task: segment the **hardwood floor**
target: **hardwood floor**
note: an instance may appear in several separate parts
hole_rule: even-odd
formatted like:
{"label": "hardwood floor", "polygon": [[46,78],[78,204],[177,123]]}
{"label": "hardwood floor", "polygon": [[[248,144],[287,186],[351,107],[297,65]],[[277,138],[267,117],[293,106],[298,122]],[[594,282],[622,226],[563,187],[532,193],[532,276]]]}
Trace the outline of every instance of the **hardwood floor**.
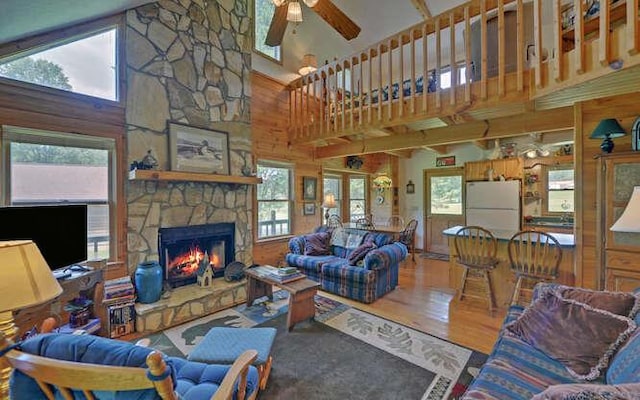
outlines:
{"label": "hardwood floor", "polygon": [[506,310],[500,309],[490,314],[485,303],[474,299],[466,299],[460,302],[455,295],[455,291],[449,288],[448,262],[423,258],[416,255],[416,263],[412,262],[410,258],[401,264],[399,276],[399,284],[397,288],[372,304],[365,304],[350,300],[324,292],[322,294],[362,310],[414,328],[460,345],[488,354],[493,347]]}

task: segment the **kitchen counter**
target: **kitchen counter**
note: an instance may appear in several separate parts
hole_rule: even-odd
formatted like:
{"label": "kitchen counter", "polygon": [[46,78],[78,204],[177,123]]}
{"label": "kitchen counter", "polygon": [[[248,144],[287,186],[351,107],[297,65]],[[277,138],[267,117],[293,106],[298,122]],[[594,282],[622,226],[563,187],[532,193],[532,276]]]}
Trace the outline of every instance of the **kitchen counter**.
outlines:
{"label": "kitchen counter", "polygon": [[[575,242],[574,235],[566,233],[546,232],[548,233],[556,238],[560,244],[561,247],[566,248],[571,248],[575,247]],[[517,233],[517,231],[507,230],[492,230],[491,233],[495,236],[498,241],[503,241],[508,242],[511,238],[511,237]],[[442,233],[447,236],[455,236],[458,230],[462,228],[462,226],[454,226],[443,231]]]}
{"label": "kitchen counter", "polygon": [[[505,308],[509,305],[515,282],[515,276],[511,269],[508,254],[508,243],[511,238],[517,231],[507,230],[491,230],[498,242],[497,257],[500,261],[491,274],[492,287],[497,306],[501,308]],[[559,275],[556,282],[567,285],[574,285],[576,275],[574,261],[574,253],[575,243],[574,234],[549,232],[560,242],[562,250],[562,258],[559,270]],[[457,255],[454,242],[456,233],[463,226],[454,226],[441,232],[448,237],[450,253],[449,272],[449,286],[459,291],[463,272],[463,267],[457,264]],[[475,299],[467,299],[463,301],[480,301]]]}

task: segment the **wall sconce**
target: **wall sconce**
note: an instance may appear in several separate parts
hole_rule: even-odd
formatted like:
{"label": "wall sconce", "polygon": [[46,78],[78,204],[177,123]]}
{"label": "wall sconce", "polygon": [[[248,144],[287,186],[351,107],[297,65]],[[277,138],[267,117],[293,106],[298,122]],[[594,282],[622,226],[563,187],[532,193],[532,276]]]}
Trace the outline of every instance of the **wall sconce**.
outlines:
{"label": "wall sconce", "polygon": [[612,231],[617,232],[640,233],[640,186],[635,186],[630,199],[623,213],[610,229]]}
{"label": "wall sconce", "polygon": [[611,153],[614,147],[613,138],[624,136],[626,133],[620,125],[616,119],[602,119],[590,136],[591,139],[604,139],[600,147],[604,153]]}
{"label": "wall sconce", "polygon": [[409,194],[414,194],[415,192],[415,186],[414,184],[410,179],[408,183],[406,186],[406,193]]}

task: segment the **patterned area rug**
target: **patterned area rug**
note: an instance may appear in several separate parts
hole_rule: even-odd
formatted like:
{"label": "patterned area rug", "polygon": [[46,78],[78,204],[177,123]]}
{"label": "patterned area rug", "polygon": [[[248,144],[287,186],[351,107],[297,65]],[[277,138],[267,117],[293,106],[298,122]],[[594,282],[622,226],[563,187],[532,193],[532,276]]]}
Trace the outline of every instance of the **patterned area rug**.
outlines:
{"label": "patterned area rug", "polygon": [[454,399],[464,391],[486,359],[485,355],[362,311],[319,295],[316,296],[316,320],[296,325],[292,332],[288,332],[285,325],[288,299],[285,291],[274,292],[273,302],[265,298],[251,307],[241,305],[150,336],[152,347],[170,355],[185,356],[196,346],[208,330],[215,326],[250,327],[259,325],[277,327],[278,333],[272,352],[274,356],[273,368],[267,389],[260,393],[259,399],[339,399],[396,398],[430,400],[439,399]]}
{"label": "patterned area rug", "polygon": [[436,260],[449,261],[449,255],[447,254],[442,254],[429,252],[425,252],[420,255],[421,258],[432,259]]}

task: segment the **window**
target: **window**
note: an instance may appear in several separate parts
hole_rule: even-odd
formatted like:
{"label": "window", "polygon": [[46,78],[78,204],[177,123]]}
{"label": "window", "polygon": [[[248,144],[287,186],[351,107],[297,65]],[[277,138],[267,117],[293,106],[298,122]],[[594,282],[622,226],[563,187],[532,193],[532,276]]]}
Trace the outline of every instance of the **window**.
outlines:
{"label": "window", "polygon": [[275,11],[275,6],[271,0],[254,0],[254,13],[255,17],[254,28],[254,36],[255,40],[254,45],[254,50],[258,53],[282,63],[281,50],[281,46],[272,47],[265,44],[266,37]]}
{"label": "window", "polygon": [[2,164],[6,167],[7,174],[1,176],[5,181],[9,205],[37,205],[67,203],[88,204],[88,259],[110,258],[111,254],[110,238],[115,222],[109,218],[116,213],[110,211],[110,205],[115,203],[111,168],[115,163],[115,143],[114,139],[88,137],[83,135],[35,130],[10,126],[3,126],[3,154],[7,155]]}
{"label": "window", "polygon": [[365,217],[366,211],[366,180],[365,176],[349,176],[349,210],[350,220],[353,221]]}
{"label": "window", "polygon": [[292,170],[290,166],[281,164],[264,162],[259,162],[257,168],[258,176],[263,179],[263,183],[257,186],[258,218],[258,239],[291,234],[292,186]]}
{"label": "window", "polygon": [[462,175],[456,175],[454,176],[432,176],[430,183],[430,197],[431,201],[430,210],[430,214],[438,214],[463,215],[462,201]]}
{"label": "window", "polygon": [[[323,198],[328,194],[333,194],[335,198],[336,206],[337,207],[328,209],[330,215],[334,214],[340,216],[341,216],[341,205],[343,197],[342,194],[342,183],[343,181],[341,175],[325,175],[323,182]],[[326,213],[327,209],[324,209],[323,212]]]}
{"label": "window", "polygon": [[547,169],[547,186],[548,192],[547,211],[550,213],[570,213],[574,212],[574,169],[566,167]]}
{"label": "window", "polygon": [[[441,85],[440,84],[441,89],[446,89],[451,87],[451,70],[447,68],[447,71],[441,73],[440,77]],[[466,83],[466,66],[458,66],[457,70],[458,76],[458,82],[457,80],[458,85],[462,85]]]}
{"label": "window", "polygon": [[7,58],[0,61],[0,76],[34,84],[116,101],[117,97],[116,36],[117,28],[112,27],[97,33],[95,32],[34,48]]}

